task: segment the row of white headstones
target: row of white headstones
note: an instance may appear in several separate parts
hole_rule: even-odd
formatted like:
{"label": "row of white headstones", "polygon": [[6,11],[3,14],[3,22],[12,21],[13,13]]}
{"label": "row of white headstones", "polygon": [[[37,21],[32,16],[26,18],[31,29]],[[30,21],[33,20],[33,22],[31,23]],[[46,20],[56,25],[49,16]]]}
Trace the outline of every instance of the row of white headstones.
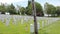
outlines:
{"label": "row of white headstones", "polygon": [[19,21],[20,21],[21,24],[23,24],[23,23],[33,19],[33,17],[29,16],[25,16],[13,15],[0,15],[0,22],[1,20],[3,24],[5,20],[6,25],[8,26],[10,22],[11,18],[13,21],[12,25],[13,24],[16,24],[18,20]]}
{"label": "row of white headstones", "polygon": [[[56,21],[60,20],[60,18],[50,18],[42,17],[44,18],[40,17],[40,21],[41,19],[42,21],[42,28],[44,28],[44,27],[54,23],[56,23]],[[34,24],[30,24],[30,29],[33,34],[34,31]],[[40,23],[38,21],[37,26],[38,31],[41,27]],[[43,21],[46,20],[46,22]],[[39,18],[37,18],[38,19],[39,21]]]}
{"label": "row of white headstones", "polygon": [[[5,20],[6,22],[5,23],[7,27],[9,24],[11,19],[13,18],[13,23],[11,24],[16,24],[18,23],[16,22],[21,20],[21,24],[24,24],[22,23],[26,22],[30,20],[33,20],[33,17],[31,16],[25,16],[13,15],[0,15],[0,19],[2,22],[3,24]],[[53,18],[41,17],[37,17],[37,21],[40,20],[42,20],[42,27],[48,26],[49,25],[53,23],[58,20],[60,20],[60,18]],[[30,24],[30,32],[34,32],[34,24]],[[39,22],[37,24],[38,29],[40,29],[40,25],[41,26]],[[44,21],[45,19],[46,23]]]}

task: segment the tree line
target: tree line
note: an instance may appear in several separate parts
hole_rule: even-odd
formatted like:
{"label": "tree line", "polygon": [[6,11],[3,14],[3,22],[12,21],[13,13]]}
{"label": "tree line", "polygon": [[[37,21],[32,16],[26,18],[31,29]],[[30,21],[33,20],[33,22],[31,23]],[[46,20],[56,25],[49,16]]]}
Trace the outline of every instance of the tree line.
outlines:
{"label": "tree line", "polygon": [[[8,12],[12,15],[33,15],[32,6],[31,2],[30,4],[29,2],[27,7],[18,6],[17,4],[17,8],[12,4],[6,6],[5,4],[1,4],[0,7],[0,12],[3,14],[5,14],[5,12]],[[46,2],[44,5],[44,8],[42,8],[41,4],[37,2],[35,2],[36,10],[36,15],[39,16],[44,16],[44,14],[47,14],[49,17],[49,15],[54,16],[60,16],[60,6],[55,6]]]}
{"label": "tree line", "polygon": [[55,6],[46,2],[44,5],[44,11],[47,15],[48,13],[48,17],[50,13],[51,16],[60,16],[60,6]]}

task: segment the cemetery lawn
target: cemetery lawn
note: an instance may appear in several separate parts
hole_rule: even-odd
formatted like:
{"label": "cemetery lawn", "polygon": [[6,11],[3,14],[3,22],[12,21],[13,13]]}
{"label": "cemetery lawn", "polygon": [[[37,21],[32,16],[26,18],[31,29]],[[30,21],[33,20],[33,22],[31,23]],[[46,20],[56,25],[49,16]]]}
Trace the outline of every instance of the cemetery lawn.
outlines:
{"label": "cemetery lawn", "polygon": [[[29,21],[31,22],[29,23],[25,23],[23,24],[19,23],[19,20],[18,23],[15,25],[12,24],[12,20],[11,19],[9,26],[6,26],[4,22],[3,24],[0,20],[0,34],[30,34],[30,24],[31,23],[34,21]],[[43,28],[41,27],[42,28],[38,31],[39,33],[40,34],[60,34],[60,20],[58,21],[57,22],[47,26]],[[29,29],[26,29],[26,25],[28,28]],[[41,25],[41,20],[40,23]]]}
{"label": "cemetery lawn", "polygon": [[50,25],[43,28],[44,29],[39,30],[39,34],[60,34],[60,20]]}

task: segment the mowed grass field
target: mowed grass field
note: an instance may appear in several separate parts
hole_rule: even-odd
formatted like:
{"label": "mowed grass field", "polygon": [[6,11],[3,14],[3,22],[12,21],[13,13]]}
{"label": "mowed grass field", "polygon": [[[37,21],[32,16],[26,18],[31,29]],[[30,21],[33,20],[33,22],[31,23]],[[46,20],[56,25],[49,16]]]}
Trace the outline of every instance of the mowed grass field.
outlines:
{"label": "mowed grass field", "polygon": [[57,21],[52,24],[45,27],[40,30],[39,29],[39,34],[60,34],[60,20]]}
{"label": "mowed grass field", "polygon": [[[11,18],[9,25],[7,27],[4,22],[3,24],[1,20],[0,23],[0,34],[30,34],[30,24],[32,23],[33,25],[33,20],[26,22],[23,23],[25,24],[21,24],[20,21],[17,21],[17,24],[12,24],[13,22],[12,23],[13,20]],[[60,20],[55,22],[55,23],[49,25],[44,27],[43,29],[42,26],[42,22],[43,21],[39,20],[40,25],[40,29],[38,31],[39,34],[60,34]],[[26,28],[27,25],[27,30]]]}

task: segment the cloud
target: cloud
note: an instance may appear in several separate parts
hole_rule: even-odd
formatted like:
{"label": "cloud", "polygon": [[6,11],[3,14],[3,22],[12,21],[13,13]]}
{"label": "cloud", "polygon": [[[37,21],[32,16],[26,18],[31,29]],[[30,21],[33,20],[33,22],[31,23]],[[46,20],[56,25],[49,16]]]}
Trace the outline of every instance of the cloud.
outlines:
{"label": "cloud", "polygon": [[0,0],[0,4],[1,2],[4,3],[8,3],[9,4],[18,2],[29,1],[27,0]]}

